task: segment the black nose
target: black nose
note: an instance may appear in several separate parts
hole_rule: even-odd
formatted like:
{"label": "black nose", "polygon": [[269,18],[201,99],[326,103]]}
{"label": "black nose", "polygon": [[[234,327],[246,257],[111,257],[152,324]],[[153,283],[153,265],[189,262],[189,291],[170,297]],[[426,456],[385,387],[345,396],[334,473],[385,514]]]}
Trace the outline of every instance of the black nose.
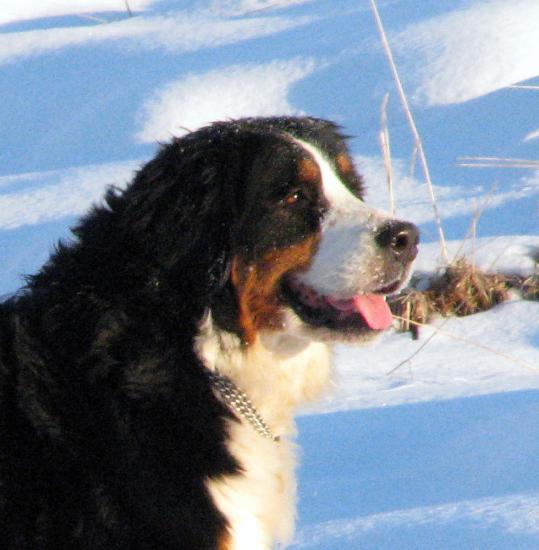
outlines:
{"label": "black nose", "polygon": [[403,264],[408,263],[413,261],[417,255],[419,239],[419,230],[415,225],[407,222],[395,221],[390,221],[380,228],[375,238],[377,244],[382,248],[392,252],[394,257]]}

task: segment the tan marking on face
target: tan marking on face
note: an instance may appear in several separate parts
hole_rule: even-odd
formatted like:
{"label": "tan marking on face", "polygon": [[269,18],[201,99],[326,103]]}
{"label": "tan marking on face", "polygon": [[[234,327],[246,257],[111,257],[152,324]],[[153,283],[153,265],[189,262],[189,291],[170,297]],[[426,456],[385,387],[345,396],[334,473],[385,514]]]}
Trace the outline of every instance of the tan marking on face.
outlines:
{"label": "tan marking on face", "polygon": [[277,329],[282,325],[281,314],[282,305],[279,298],[279,286],[282,278],[286,273],[304,270],[309,266],[319,243],[319,234],[307,236],[302,242],[283,248],[274,249],[265,254],[261,259],[253,263],[246,263],[240,255],[235,256],[232,263],[231,280],[236,290],[239,313],[239,323],[243,338],[246,344],[253,344],[260,329]]}
{"label": "tan marking on face", "polygon": [[232,550],[232,538],[228,530],[225,529],[219,539],[217,547],[217,550]]}
{"label": "tan marking on face", "polygon": [[339,172],[345,175],[353,171],[353,166],[351,161],[349,157],[345,154],[341,154],[336,157],[336,164]]}
{"label": "tan marking on face", "polygon": [[321,175],[319,165],[311,159],[303,158],[298,161],[298,178],[302,181],[315,181],[319,180]]}

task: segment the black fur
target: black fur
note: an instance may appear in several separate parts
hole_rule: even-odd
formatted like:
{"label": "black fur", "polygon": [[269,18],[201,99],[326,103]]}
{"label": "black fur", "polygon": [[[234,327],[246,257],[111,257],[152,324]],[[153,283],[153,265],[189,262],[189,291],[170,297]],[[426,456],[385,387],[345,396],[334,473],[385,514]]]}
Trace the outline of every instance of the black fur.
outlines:
{"label": "black fur", "polygon": [[[291,243],[318,229],[319,213],[325,208],[314,190],[304,190],[306,206],[284,211],[276,206],[294,182],[297,148],[282,132],[315,142],[332,157],[344,149],[334,124],[314,119],[275,118],[216,123],[162,147],[156,157],[142,168],[125,191],[109,190],[104,206],[95,207],[75,229],[73,243],[59,245],[50,260],[19,295],[0,306],[0,548],[12,549],[160,549],[215,550],[225,524],[203,487],[206,478],[240,471],[227,450],[224,423],[228,413],[213,395],[205,371],[192,347],[203,313],[211,308],[220,327],[237,331],[235,296],[228,277],[232,257],[240,251],[244,258],[256,258],[273,247]],[[354,178],[347,183],[361,194],[361,182]]]}

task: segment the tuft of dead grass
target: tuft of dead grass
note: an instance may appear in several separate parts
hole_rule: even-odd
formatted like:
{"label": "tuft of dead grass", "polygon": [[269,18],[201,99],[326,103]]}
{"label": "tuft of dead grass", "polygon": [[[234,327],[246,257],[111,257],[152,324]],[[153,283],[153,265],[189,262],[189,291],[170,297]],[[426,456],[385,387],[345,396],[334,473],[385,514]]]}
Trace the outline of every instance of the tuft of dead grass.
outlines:
{"label": "tuft of dead grass", "polygon": [[465,316],[490,309],[494,306],[506,300],[510,294],[506,276],[498,274],[486,274],[475,267],[462,257],[447,267],[443,273],[432,281],[431,287],[435,302],[436,309],[442,316]]}
{"label": "tuft of dead grass", "polygon": [[520,293],[523,299],[534,301],[539,301],[539,274],[535,274],[527,277],[519,276],[515,276],[509,277],[509,284]]}
{"label": "tuft of dead grass", "polygon": [[399,320],[399,330],[403,332],[411,332],[413,339],[419,339],[419,326],[429,323],[434,312],[432,298],[429,292],[422,291],[412,288],[407,288],[398,295],[390,297],[389,304],[392,312]]}
{"label": "tuft of dead grass", "polygon": [[399,321],[399,330],[412,333],[412,338],[417,339],[419,335],[419,327],[429,322],[434,315],[448,316],[465,316],[488,310],[509,299],[511,290],[517,290],[525,300],[539,300],[539,278],[537,274],[527,277],[497,273],[485,273],[478,269],[462,256],[447,267],[438,275],[429,279],[423,290],[414,287],[419,281],[412,281],[412,286],[389,300],[390,309]]}

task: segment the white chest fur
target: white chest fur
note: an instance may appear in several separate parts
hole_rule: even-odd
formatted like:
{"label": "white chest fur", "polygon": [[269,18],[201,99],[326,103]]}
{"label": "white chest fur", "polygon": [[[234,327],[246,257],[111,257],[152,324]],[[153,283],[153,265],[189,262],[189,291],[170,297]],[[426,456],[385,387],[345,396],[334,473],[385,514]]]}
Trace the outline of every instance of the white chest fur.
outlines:
{"label": "white chest fur", "polygon": [[260,435],[249,425],[242,422],[231,424],[229,449],[239,462],[243,470],[241,474],[208,481],[207,486],[214,501],[229,523],[233,550],[268,550],[273,547],[274,542],[286,542],[292,537],[295,517],[296,489],[294,476],[295,456],[293,443],[285,439],[277,443]]}
{"label": "white chest fur", "polygon": [[255,344],[245,349],[234,335],[215,330],[209,317],[202,327],[196,344],[197,352],[207,367],[227,376],[246,393],[274,435],[280,438],[279,443],[262,436],[245,420],[229,422],[228,448],[243,470],[238,475],[208,480],[207,487],[216,505],[226,518],[230,526],[231,550],[270,550],[276,542],[286,543],[293,535],[296,499],[295,464],[295,446],[291,439],[295,434],[293,412],[296,407],[316,397],[328,383],[330,354],[326,344],[271,334],[260,334]]}

